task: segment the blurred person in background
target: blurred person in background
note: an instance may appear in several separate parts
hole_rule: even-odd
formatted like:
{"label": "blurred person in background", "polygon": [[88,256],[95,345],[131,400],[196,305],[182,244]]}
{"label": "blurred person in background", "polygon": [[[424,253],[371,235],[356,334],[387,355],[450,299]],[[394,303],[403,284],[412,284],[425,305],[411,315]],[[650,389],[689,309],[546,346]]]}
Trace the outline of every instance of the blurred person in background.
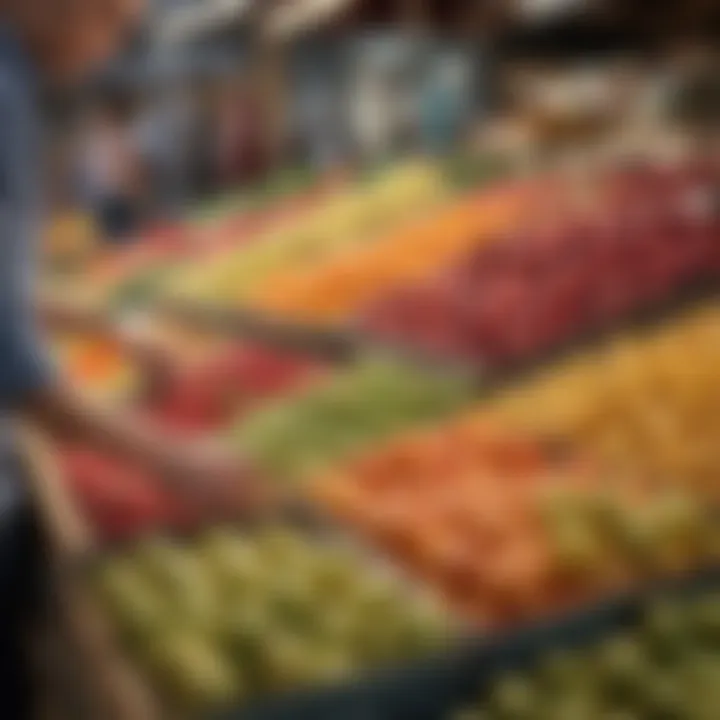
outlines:
{"label": "blurred person in background", "polygon": [[296,132],[296,140],[300,144],[302,159],[314,169],[321,172],[341,167],[346,158],[345,120],[342,116],[341,103],[329,87],[323,86],[320,82],[316,82],[305,89],[299,98]]}
{"label": "blurred person in background", "polygon": [[219,182],[215,151],[218,108],[221,91],[216,82],[208,80],[199,83],[195,94],[192,120],[190,124],[187,150],[189,194],[194,197],[205,198],[213,196],[219,190]]}
{"label": "blurred person in background", "polygon": [[[43,134],[37,104],[43,82],[65,84],[74,82],[99,63],[103,63],[121,45],[139,22],[141,7],[137,0],[5,0],[0,7],[0,156],[0,252],[0,404],[5,419],[0,436],[0,693],[4,720],[16,720],[33,717],[24,654],[23,633],[33,601],[33,590],[41,556],[35,540],[29,490],[18,460],[18,438],[13,432],[16,421],[25,420],[66,439],[81,440],[103,450],[136,459],[198,502],[213,503],[213,507],[239,506],[238,491],[247,490],[247,483],[238,483],[236,461],[214,452],[178,444],[136,418],[119,416],[89,405],[51,366],[39,326],[33,287],[34,247],[38,239],[42,201],[40,156]],[[59,323],[64,317],[57,307],[43,308],[46,322]],[[245,492],[242,498],[245,507],[255,496]]]}
{"label": "blurred person in background", "polygon": [[449,55],[441,57],[426,79],[420,95],[418,117],[423,148],[432,153],[446,153],[453,149],[462,136],[469,113],[467,105],[470,94],[468,71],[461,56]]}
{"label": "blurred person in background", "polygon": [[268,150],[268,140],[263,122],[263,113],[257,90],[253,84],[241,78],[233,78],[223,88],[217,98],[215,161],[218,176],[221,186],[226,189],[254,183],[262,179],[267,171],[269,163]]}
{"label": "blurred person in background", "polygon": [[135,121],[134,136],[134,149],[137,154],[145,191],[145,198],[151,217],[155,219],[167,219],[175,217],[181,212],[188,198],[190,190],[191,150],[196,114],[189,90],[179,83],[165,90],[158,88],[145,102]]}
{"label": "blurred person in background", "polygon": [[104,239],[112,243],[121,243],[131,240],[136,233],[141,217],[141,195],[139,157],[133,140],[130,119],[131,111],[121,99],[108,99],[100,102],[91,108],[85,121],[79,149],[79,171],[80,181],[88,206],[93,209],[97,225]]}

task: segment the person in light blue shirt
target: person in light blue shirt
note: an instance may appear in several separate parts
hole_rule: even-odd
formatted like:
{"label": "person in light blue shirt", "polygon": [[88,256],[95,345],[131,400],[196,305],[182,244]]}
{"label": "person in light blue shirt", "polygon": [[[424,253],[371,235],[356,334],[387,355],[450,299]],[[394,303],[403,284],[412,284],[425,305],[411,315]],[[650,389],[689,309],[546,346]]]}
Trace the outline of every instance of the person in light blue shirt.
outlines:
{"label": "person in light blue shirt", "polygon": [[439,59],[426,79],[420,100],[419,122],[422,141],[426,150],[437,155],[450,152],[461,139],[464,123],[468,116],[468,108],[470,93],[468,70],[462,56],[450,54]]}
{"label": "person in light blue shirt", "polygon": [[55,308],[38,308],[33,295],[35,255],[41,217],[41,184],[42,127],[38,106],[43,84],[70,84],[96,65],[103,62],[135,27],[140,18],[142,0],[5,0],[0,6],[0,716],[4,720],[31,717],[22,669],[20,631],[23,627],[22,613],[29,605],[30,579],[38,559],[33,553],[29,495],[18,465],[13,426],[18,419],[26,420],[58,436],[87,443],[144,464],[194,500],[228,508],[231,502],[246,505],[257,497],[246,492],[238,499],[238,489],[248,490],[248,483],[238,483],[238,461],[203,449],[179,445],[136,418],[114,416],[86,403],[51,365],[39,323],[40,317],[57,322],[72,316]]}

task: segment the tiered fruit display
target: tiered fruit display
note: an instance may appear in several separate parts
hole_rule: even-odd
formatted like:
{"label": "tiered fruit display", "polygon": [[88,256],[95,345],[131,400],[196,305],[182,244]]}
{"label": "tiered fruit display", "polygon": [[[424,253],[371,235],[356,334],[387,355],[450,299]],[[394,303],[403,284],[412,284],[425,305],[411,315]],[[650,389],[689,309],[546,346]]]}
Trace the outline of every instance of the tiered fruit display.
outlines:
{"label": "tiered fruit display", "polygon": [[655,720],[663,717],[678,720],[713,720],[720,712],[720,593],[707,591],[696,597],[672,600],[662,599],[647,605],[635,627],[613,634],[589,647],[573,650],[558,650],[545,653],[533,671],[505,675],[489,685],[484,681],[483,699],[477,706],[455,715],[454,720]]}
{"label": "tiered fruit display", "polygon": [[[251,192],[244,198],[236,198],[202,209],[197,216],[175,225],[148,229],[136,243],[118,249],[96,248],[96,253],[67,273],[55,273],[46,278],[46,284],[62,295],[71,285],[74,298],[82,297],[86,303],[98,306],[126,305],[143,301],[153,296],[167,279],[183,268],[248,244],[274,228],[298,219],[326,200],[335,189],[321,185],[309,187],[298,177],[295,183],[285,180]],[[275,203],[270,209],[265,203],[275,197]]]}
{"label": "tiered fruit display", "polygon": [[[156,423],[180,439],[186,436],[197,440],[225,429],[229,422],[265,402],[311,383],[324,372],[320,365],[255,346],[238,346],[167,378],[160,394],[143,405],[136,405],[135,412],[143,414],[148,421]],[[108,539],[125,538],[160,527],[179,528],[189,527],[202,520],[202,513],[185,505],[151,472],[126,458],[113,456],[89,447],[61,444],[59,457],[64,476],[73,496],[97,534]]]}
{"label": "tiered fruit display", "polygon": [[299,221],[274,229],[251,247],[235,253],[229,253],[189,268],[173,277],[166,287],[167,294],[185,299],[211,300],[233,303],[242,301],[258,288],[264,286],[275,275],[288,269],[306,266],[351,246],[377,239],[380,231],[421,211],[427,211],[440,201],[445,191],[442,173],[438,168],[421,163],[409,163],[357,187],[321,205]]}
{"label": "tiered fruit display", "polygon": [[301,480],[331,463],[360,451],[369,444],[411,425],[422,425],[454,412],[467,402],[469,387],[466,380],[373,357],[277,402],[269,404],[239,423],[234,431],[238,443],[254,462],[273,477]]}
{"label": "tiered fruit display", "polygon": [[423,283],[396,290],[361,313],[360,325],[375,335],[430,350],[435,353],[500,366],[510,361],[520,361],[551,349],[591,329],[599,329],[629,314],[664,300],[700,280],[715,279],[720,271],[720,217],[713,206],[719,172],[715,167],[688,170],[645,170],[611,174],[610,183],[618,197],[603,190],[601,210],[554,228],[525,231],[473,251],[452,270]]}
{"label": "tiered fruit display", "polygon": [[326,370],[322,363],[258,346],[243,345],[226,348],[198,364],[178,370],[173,376],[167,379],[162,394],[149,406],[149,414],[165,426],[177,431],[210,432],[225,428],[232,421],[255,408],[258,404],[297,390],[322,377]]}
{"label": "tiered fruit display", "polygon": [[428,655],[442,647],[450,627],[446,617],[434,602],[412,591],[399,580],[377,568],[353,550],[325,541],[321,543],[290,530],[267,528],[246,536],[231,530],[215,530],[184,544],[163,540],[145,541],[128,553],[108,559],[98,574],[98,591],[124,639],[131,656],[176,713],[191,712],[302,686],[338,683],[365,669]]}
{"label": "tiered fruit display", "polygon": [[710,515],[689,491],[661,490],[607,476],[588,461],[551,459],[538,443],[500,432],[485,424],[465,421],[436,429],[412,434],[360,459],[316,484],[315,494],[335,515],[361,529],[364,535],[416,575],[437,586],[460,613],[480,623],[495,625],[550,614],[656,573],[679,572],[718,554],[720,536]]}
{"label": "tiered fruit display", "polygon": [[460,257],[472,246],[484,244],[509,227],[516,219],[523,205],[526,192],[524,188],[509,187],[496,190],[475,192],[469,196],[460,198],[440,207],[427,217],[413,218],[397,229],[391,229],[379,242],[348,250],[305,270],[290,267],[284,275],[273,278],[271,283],[258,289],[249,300],[253,307],[269,312],[311,322],[343,321],[392,287],[421,279],[452,263]]}
{"label": "tiered fruit display", "polygon": [[644,331],[628,332],[604,348],[575,357],[544,371],[495,398],[482,412],[511,427],[543,432],[592,449],[594,453],[616,468],[662,482],[680,483],[716,497],[720,490],[720,448],[717,439],[720,429],[717,410],[720,400],[720,306],[714,302],[679,316],[669,325]]}

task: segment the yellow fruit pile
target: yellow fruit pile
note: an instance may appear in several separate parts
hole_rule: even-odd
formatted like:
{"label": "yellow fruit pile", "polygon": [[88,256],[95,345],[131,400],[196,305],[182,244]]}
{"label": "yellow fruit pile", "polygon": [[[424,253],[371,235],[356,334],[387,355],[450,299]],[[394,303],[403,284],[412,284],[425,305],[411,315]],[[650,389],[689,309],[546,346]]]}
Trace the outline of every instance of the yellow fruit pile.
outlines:
{"label": "yellow fruit pile", "polygon": [[165,291],[174,297],[229,302],[243,302],[261,287],[290,268],[305,268],[349,247],[381,238],[383,230],[410,217],[427,212],[445,196],[446,188],[440,169],[418,162],[405,165],[389,173],[339,195],[301,218],[274,230],[251,245],[186,269],[172,278]]}
{"label": "yellow fruit pile", "polygon": [[489,415],[513,426],[562,438],[587,446],[601,458],[630,473],[639,473],[655,481],[680,481],[714,494],[720,489],[720,315],[720,304],[690,311],[667,327],[624,334],[604,349],[577,356],[502,394],[481,411],[481,416]]}
{"label": "yellow fruit pile", "polygon": [[440,268],[446,267],[472,247],[487,241],[507,228],[518,215],[523,199],[521,192],[510,190],[491,193],[476,193],[442,205],[429,214],[421,213],[399,227],[392,227],[379,242],[360,246],[353,246],[309,267],[293,267],[253,293],[251,298],[252,305],[273,313],[287,315],[300,320],[319,321],[342,320],[374,300],[389,288],[423,278]]}

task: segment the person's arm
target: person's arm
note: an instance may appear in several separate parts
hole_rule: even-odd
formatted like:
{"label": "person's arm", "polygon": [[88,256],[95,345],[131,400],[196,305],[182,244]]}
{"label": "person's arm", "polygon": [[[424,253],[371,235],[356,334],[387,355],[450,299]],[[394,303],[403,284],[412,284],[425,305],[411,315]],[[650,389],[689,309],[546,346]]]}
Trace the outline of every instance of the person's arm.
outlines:
{"label": "person's arm", "polygon": [[[40,329],[32,293],[32,250],[26,224],[28,219],[18,209],[18,200],[12,187],[3,189],[0,183],[0,408],[28,420],[55,435],[84,441],[113,453],[130,457],[154,470],[171,486],[200,502],[212,503],[214,507],[238,510],[249,508],[258,498],[250,477],[244,470],[239,460],[222,453],[208,453],[204,447],[174,442],[173,438],[135,417],[114,415],[86,402],[52,366]],[[15,172],[15,164],[27,161],[21,154],[17,157],[7,123],[0,131],[0,175]],[[0,82],[0,119],[12,118],[12,108],[3,107],[2,87]],[[10,168],[2,168],[9,158]]]}
{"label": "person's arm", "polygon": [[217,515],[230,517],[269,510],[276,500],[250,468],[245,465],[240,455],[229,454],[225,449],[175,439],[138,417],[106,411],[88,403],[65,383],[60,380],[42,387],[26,397],[19,413],[30,422],[60,439],[81,441],[109,454],[128,458],[152,471],[156,479],[194,504],[203,506]]}

